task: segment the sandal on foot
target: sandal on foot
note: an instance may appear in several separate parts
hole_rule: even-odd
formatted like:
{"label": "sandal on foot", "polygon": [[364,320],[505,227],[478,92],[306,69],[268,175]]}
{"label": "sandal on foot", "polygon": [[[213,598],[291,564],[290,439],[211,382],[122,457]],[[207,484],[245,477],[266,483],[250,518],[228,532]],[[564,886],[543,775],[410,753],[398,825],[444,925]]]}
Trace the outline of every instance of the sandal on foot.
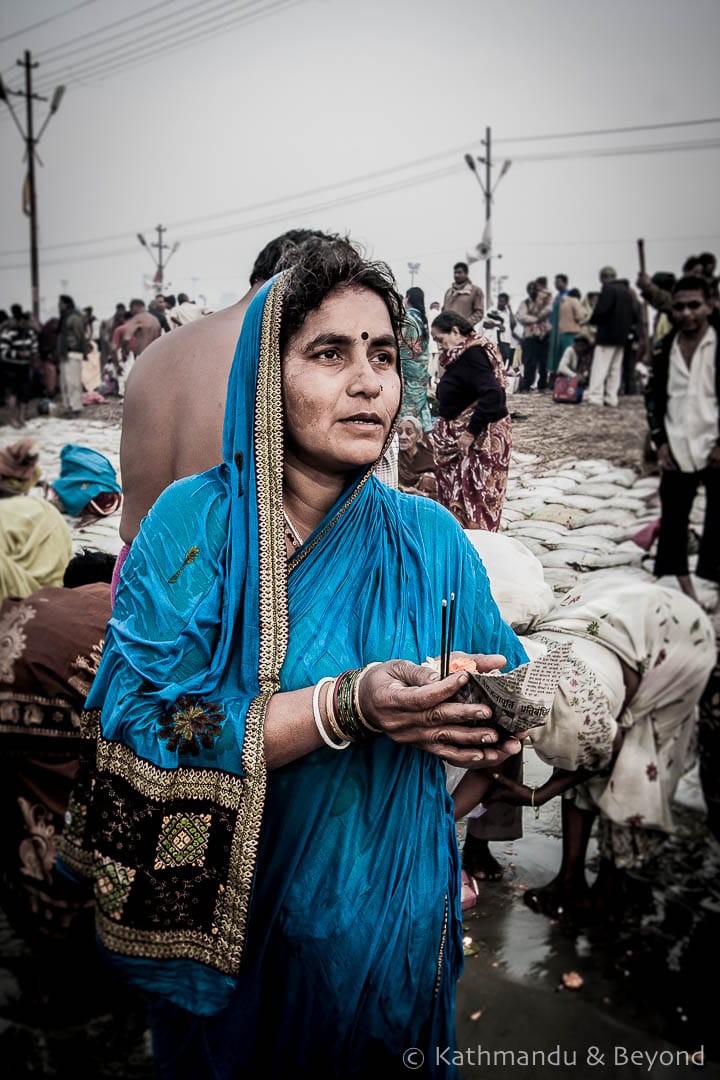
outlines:
{"label": "sandal on foot", "polygon": [[462,870],[461,877],[461,909],[465,911],[473,908],[477,903],[479,891],[476,881],[464,870]]}

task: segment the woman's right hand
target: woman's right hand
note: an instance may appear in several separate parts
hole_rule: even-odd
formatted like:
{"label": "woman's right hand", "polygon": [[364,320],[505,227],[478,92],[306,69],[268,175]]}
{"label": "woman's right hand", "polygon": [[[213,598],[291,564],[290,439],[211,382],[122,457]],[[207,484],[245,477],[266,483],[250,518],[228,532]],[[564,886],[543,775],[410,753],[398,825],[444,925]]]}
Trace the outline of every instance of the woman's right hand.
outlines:
{"label": "woman's right hand", "polygon": [[458,438],[458,447],[462,455],[466,455],[469,451],[475,441],[475,436],[469,431],[464,431]]}
{"label": "woman's right hand", "polygon": [[[452,700],[468,682],[467,673],[460,671],[442,679],[435,670],[403,660],[394,660],[372,666],[364,675],[359,688],[359,702],[363,714],[370,725],[398,743],[406,743],[427,751],[456,766],[475,769],[498,765],[521,750],[520,740],[513,738],[501,738],[497,729],[491,725],[492,711],[488,706],[464,703]],[[505,665],[505,658],[498,655],[476,655],[472,657],[479,672],[495,670]]]}

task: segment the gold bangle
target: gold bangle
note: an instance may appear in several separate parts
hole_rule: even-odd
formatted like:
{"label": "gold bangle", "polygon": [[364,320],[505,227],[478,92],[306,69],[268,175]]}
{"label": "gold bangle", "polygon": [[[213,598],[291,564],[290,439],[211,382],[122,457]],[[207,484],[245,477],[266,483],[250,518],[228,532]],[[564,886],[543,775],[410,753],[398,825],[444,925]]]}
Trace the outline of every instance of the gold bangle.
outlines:
{"label": "gold bangle", "polygon": [[337,679],[331,679],[328,684],[325,702],[325,709],[327,725],[331,733],[339,743],[348,741],[343,734],[338,724],[333,705],[333,698],[335,686]]}
{"label": "gold bangle", "polygon": [[540,807],[535,805],[535,796],[537,788],[533,787],[531,794],[531,800],[530,805],[534,812],[535,818],[538,819],[540,814]]}

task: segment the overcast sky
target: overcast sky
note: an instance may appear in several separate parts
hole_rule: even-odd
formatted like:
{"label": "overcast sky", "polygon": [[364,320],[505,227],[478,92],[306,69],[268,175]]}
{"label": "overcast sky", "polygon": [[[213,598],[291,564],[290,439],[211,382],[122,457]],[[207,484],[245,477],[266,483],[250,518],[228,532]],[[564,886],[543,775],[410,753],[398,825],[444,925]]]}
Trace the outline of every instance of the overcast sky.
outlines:
{"label": "overcast sky", "polygon": [[[599,267],[608,263],[633,280],[637,272],[636,238],[645,237],[649,268],[677,270],[688,252],[720,249],[720,123],[688,124],[720,115],[719,0],[503,0],[170,0],[4,0],[0,16],[0,70],[7,88],[21,89],[23,76],[16,62],[27,48],[40,63],[34,74],[38,92],[51,96],[57,83],[68,89],[40,142],[37,176],[42,312],[49,315],[61,290],[105,316],[118,300],[149,294],[154,262],[135,237],[138,231],[153,241],[158,223],[179,247],[167,266],[166,291],[186,291],[211,307],[225,306],[243,294],[256,252],[271,238],[289,227],[314,227],[349,233],[374,257],[389,261],[403,290],[411,283],[408,262],[421,263],[415,279],[430,300],[441,299],[455,261],[464,257],[483,236],[483,192],[463,160],[466,151],[480,156],[486,126],[492,129],[496,187],[493,217],[493,268],[517,305],[529,277],[565,272],[583,292],[595,287]],[[0,102],[0,306],[30,302],[28,219],[22,214],[23,143],[5,104]],[[484,287],[485,266],[477,262],[470,275]],[[632,127],[650,129],[582,135],[576,133]],[[24,128],[24,100],[11,97]],[[500,180],[500,166],[507,157],[513,164]],[[38,102],[36,126],[48,107]]]}

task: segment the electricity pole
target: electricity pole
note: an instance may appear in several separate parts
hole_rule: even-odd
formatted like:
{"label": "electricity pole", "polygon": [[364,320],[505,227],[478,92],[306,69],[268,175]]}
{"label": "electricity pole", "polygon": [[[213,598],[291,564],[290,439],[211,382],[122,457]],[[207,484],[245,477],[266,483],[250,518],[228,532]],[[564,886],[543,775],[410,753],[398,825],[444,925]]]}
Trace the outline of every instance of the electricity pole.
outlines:
{"label": "electricity pole", "polygon": [[420,272],[421,264],[418,262],[408,262],[407,266],[411,276],[411,288],[414,284],[415,275]]}
{"label": "electricity pole", "polygon": [[[482,144],[485,150],[485,183],[484,187],[485,207],[485,219],[486,235],[491,238],[490,224],[491,218],[492,186],[491,138],[491,128],[486,126],[486,136]],[[491,245],[486,261],[486,294],[485,305],[488,310],[491,305],[491,273],[492,247]],[[492,238],[489,243],[492,245]]]}
{"label": "electricity pole", "polygon": [[[37,233],[37,208],[35,170],[36,147],[52,115],[57,111],[65,91],[65,86],[58,86],[54,92],[49,111],[36,137],[34,134],[33,101],[47,101],[48,99],[32,92],[32,73],[34,68],[38,67],[38,63],[32,61],[31,52],[26,50],[23,59],[16,62],[25,70],[25,91],[6,88],[0,76],[0,100],[6,102],[14,121],[25,143],[27,164],[26,184],[23,195],[24,209],[30,220],[30,258],[32,311],[35,319],[39,321],[39,267]],[[26,101],[26,131],[23,130],[8,95],[24,97]]]}
{"label": "electricity pole", "polygon": [[485,165],[485,180],[482,180],[477,170],[476,159],[469,153],[465,155],[465,162],[474,173],[483,192],[485,208],[485,226],[482,245],[477,246],[486,246],[486,296],[485,301],[486,307],[490,308],[491,302],[492,272],[492,232],[491,225],[493,196],[498,183],[507,172],[512,163],[510,159],[504,161],[498,178],[493,186],[492,179],[492,151],[491,128],[486,126],[485,137],[481,142],[484,149],[484,156],[476,158],[478,163]]}
{"label": "electricity pole", "polygon": [[[156,228],[158,240],[149,244],[141,232],[137,234],[137,238],[143,247],[148,250],[156,266],[156,274],[154,279],[154,283],[160,291],[164,283],[164,272],[171,257],[177,250],[180,246],[179,242],[174,242],[166,259],[163,253],[171,246],[164,242],[163,236],[167,229],[160,224]],[[152,252],[151,248],[156,248],[158,252],[157,258]]]}

